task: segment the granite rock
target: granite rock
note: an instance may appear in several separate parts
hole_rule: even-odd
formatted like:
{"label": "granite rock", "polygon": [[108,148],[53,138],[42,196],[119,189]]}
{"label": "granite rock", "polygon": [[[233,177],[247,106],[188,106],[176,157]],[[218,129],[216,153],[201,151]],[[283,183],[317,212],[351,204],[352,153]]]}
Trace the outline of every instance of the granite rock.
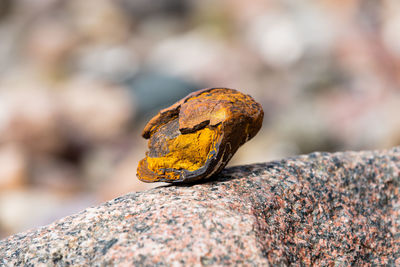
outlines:
{"label": "granite rock", "polygon": [[400,147],[389,150],[377,151],[326,153],[316,153],[265,163],[227,168],[212,181],[201,184],[165,186],[138,193],[131,193],[65,218],[38,229],[14,235],[0,241],[0,265],[12,266],[65,265],[82,266],[134,265],[143,266],[244,265],[248,266],[295,265],[341,266],[370,264],[379,265],[400,265],[400,206],[399,193],[400,171]]}

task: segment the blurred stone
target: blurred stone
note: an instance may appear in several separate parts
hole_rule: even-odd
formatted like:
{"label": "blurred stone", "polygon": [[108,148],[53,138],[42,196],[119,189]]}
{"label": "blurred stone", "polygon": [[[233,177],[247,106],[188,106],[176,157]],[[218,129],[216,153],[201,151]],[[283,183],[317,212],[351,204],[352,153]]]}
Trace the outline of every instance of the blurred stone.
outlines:
{"label": "blurred stone", "polygon": [[68,61],[71,53],[77,43],[77,35],[67,23],[55,18],[45,18],[31,25],[31,29],[28,33],[26,44],[27,55],[29,59],[31,59],[36,68],[39,66],[47,69],[47,71],[54,71],[59,68],[64,67]]}
{"label": "blurred stone", "polygon": [[112,44],[117,44],[127,39],[130,35],[128,22],[126,19],[125,13],[112,1],[104,0],[87,0],[83,1],[79,0],[71,0],[66,2],[66,8],[69,12],[72,21],[79,35],[85,40],[90,42]]}
{"label": "blurred stone", "polygon": [[[142,40],[150,40],[152,45],[155,42],[159,42],[166,39],[173,35],[178,34],[187,28],[187,24],[182,24],[182,20],[177,17],[168,17],[160,16],[162,17],[155,16],[142,21],[138,21],[137,29],[138,35],[142,36]],[[136,42],[139,41],[138,38],[134,38]]]}
{"label": "blurred stone", "polygon": [[42,218],[60,207],[60,199],[55,195],[47,193],[43,191],[25,190],[11,190],[0,193],[0,224],[8,233],[12,233],[16,231],[26,230],[34,226],[40,226],[36,223],[42,220]]}
{"label": "blurred stone", "polygon": [[20,188],[27,186],[27,165],[26,158],[22,150],[17,146],[10,144],[0,145],[0,192],[2,192],[13,189]]}
{"label": "blurred stone", "polygon": [[136,175],[137,167],[139,161],[141,157],[146,150],[146,148],[141,146],[136,146],[134,150],[127,155],[114,166],[112,174],[100,184],[98,186],[98,191],[99,199],[104,201],[109,200],[123,194],[130,192],[137,192],[152,188],[159,186],[164,183],[158,183],[154,184],[144,183],[136,179]]}
{"label": "blurred stone", "polygon": [[385,134],[382,139],[379,140],[378,145],[382,147],[387,147],[400,146],[400,116],[393,116],[393,114],[400,114],[400,91],[396,94],[389,100],[384,101],[384,103],[381,103],[380,109],[382,109],[382,117],[384,117],[383,123],[386,127],[382,130]]}
{"label": "blurred stone", "polygon": [[132,94],[136,99],[135,104],[137,105],[138,115],[138,120],[145,121],[153,116],[161,108],[166,107],[174,103],[178,99],[182,98],[191,92],[202,87],[197,84],[169,74],[155,71],[149,71],[145,72],[142,72],[126,82],[131,90]]}
{"label": "blurred stone", "polygon": [[382,37],[385,45],[392,55],[400,59],[400,34],[398,29],[400,28],[400,17],[399,13],[400,11],[400,7],[398,7],[397,14],[398,15],[393,15],[387,18],[385,21],[382,33]]}
{"label": "blurred stone", "polygon": [[63,122],[63,128],[67,130],[69,135],[75,135],[89,142],[103,141],[111,139],[121,135],[126,129],[135,111],[128,93],[125,88],[109,85],[96,81],[84,79],[78,79],[70,82],[60,94],[61,110],[61,115]]}
{"label": "blurred stone", "polygon": [[280,68],[284,68],[293,64],[298,61],[304,52],[304,40],[300,34],[297,26],[291,18],[283,14],[268,14],[254,19],[249,27],[248,35],[249,41],[250,41],[266,63],[274,67]]}
{"label": "blurred stone", "polygon": [[224,47],[222,41],[206,31],[199,29],[184,34],[168,38],[157,45],[152,52],[149,59],[149,64],[155,69],[174,76],[189,77],[196,81],[201,81],[204,75],[216,72],[221,73],[221,62],[225,63],[225,69],[227,64],[221,59],[224,54]]}
{"label": "blurred stone", "polygon": [[0,1],[0,21],[7,17],[11,12],[13,8],[13,1],[11,0],[4,0]]}
{"label": "blurred stone", "polygon": [[3,42],[0,42],[0,68],[1,72],[5,73],[6,71],[10,69],[10,65],[12,65],[17,60],[16,57],[18,56],[15,45],[19,37],[18,34],[18,30],[21,26],[21,22],[15,22],[5,21],[0,24],[0,38]]}
{"label": "blurred stone", "polygon": [[83,195],[79,195],[73,199],[71,196],[67,197],[44,189],[26,189],[24,190],[9,190],[0,194],[0,227],[2,231],[8,234],[26,230],[30,228],[42,226],[62,217],[79,211],[85,207],[92,205],[96,203],[94,197],[89,194]]}
{"label": "blurred stone", "polygon": [[207,84],[202,88],[214,86],[239,88],[241,84],[243,88],[248,88],[251,81],[260,84],[260,81],[253,81],[253,75],[249,73],[257,73],[260,69],[260,65],[261,61],[255,53],[251,53],[246,49],[221,37],[219,30],[212,26],[208,27],[200,27],[183,34],[181,33],[171,36],[158,43],[151,52],[148,62],[151,68],[159,72],[178,77],[201,84]]}
{"label": "blurred stone", "polygon": [[[309,153],[313,151],[331,151],[342,146],[342,140],[333,135],[330,134],[329,127],[332,126],[327,123],[323,123],[323,115],[321,110],[315,104],[310,101],[308,104],[299,104],[287,109],[287,114],[281,114],[280,118],[274,118],[274,123],[270,126],[272,131],[278,136],[280,140],[286,143],[290,146],[292,151],[299,153]],[[344,130],[339,128],[338,130]]]}
{"label": "blurred stone", "polygon": [[54,151],[59,147],[60,143],[58,128],[58,116],[56,104],[54,100],[54,95],[45,90],[37,89],[33,86],[33,88],[22,87],[11,90],[2,87],[0,90],[0,141],[5,142],[15,142],[23,146],[25,150],[36,151]]}
{"label": "blurred stone", "polygon": [[262,162],[268,160],[273,160],[279,158],[294,156],[300,154],[299,147],[292,139],[285,139],[281,137],[279,138],[275,135],[282,135],[282,132],[277,131],[271,128],[263,127],[258,134],[257,137],[249,141],[245,144],[243,149],[238,150],[231,160],[227,166],[232,166],[244,164],[251,164],[257,162]]}
{"label": "blurred stone", "polygon": [[[115,170],[117,163],[121,156],[118,152],[118,149],[113,146],[98,145],[87,151],[84,156],[81,163],[83,175],[84,175],[86,185],[89,190],[94,192],[98,192],[102,185],[107,182],[113,174]],[[125,145],[128,147],[130,145]]]}
{"label": "blurred stone", "polygon": [[[361,149],[365,148],[390,147],[397,144],[391,142],[392,133],[394,133],[396,128],[400,125],[400,118],[392,115],[400,112],[400,98],[394,96],[397,94],[388,94],[383,90],[379,90],[380,85],[371,80],[369,86],[361,86],[365,90],[355,91],[337,90],[327,91],[316,99],[317,104],[315,108],[318,112],[326,121],[326,133],[321,135],[327,136],[328,133],[338,141],[337,146],[341,143],[343,148]],[[390,99],[386,98],[390,95]]]}
{"label": "blurred stone", "polygon": [[182,18],[189,13],[191,5],[191,1],[181,0],[167,0],[169,1],[161,0],[155,0],[150,3],[146,0],[117,0],[116,2],[120,4],[123,10],[130,16],[134,19],[143,19],[153,15],[154,17],[161,16],[169,16],[178,17]]}
{"label": "blurred stone", "polygon": [[98,79],[104,79],[115,82],[119,82],[124,81],[133,76],[139,68],[138,64],[139,64],[135,54],[132,50],[124,46],[103,46],[88,46],[81,48],[77,56],[78,60],[77,71],[91,77]]}
{"label": "blurred stone", "polygon": [[42,14],[48,12],[46,13],[51,13],[51,11],[55,12],[54,7],[55,7],[63,1],[64,0],[34,0],[36,1],[28,0],[17,0],[19,1],[14,1],[16,4],[18,13],[16,12],[17,14],[30,15]]}
{"label": "blurred stone", "polygon": [[44,156],[36,155],[31,159],[30,166],[31,164],[30,173],[30,181],[31,187],[39,188],[42,190],[46,190],[63,195],[70,195],[82,191],[86,186],[85,180],[81,177],[78,166],[58,158],[53,155]]}

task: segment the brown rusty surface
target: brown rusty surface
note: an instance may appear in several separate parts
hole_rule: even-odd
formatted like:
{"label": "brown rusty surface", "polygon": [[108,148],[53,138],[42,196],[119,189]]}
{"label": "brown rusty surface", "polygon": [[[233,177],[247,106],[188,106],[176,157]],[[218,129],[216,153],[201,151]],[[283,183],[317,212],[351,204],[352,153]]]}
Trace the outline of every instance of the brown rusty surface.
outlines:
{"label": "brown rusty surface", "polygon": [[189,95],[168,108],[160,111],[145,127],[142,134],[144,138],[149,139],[149,149],[144,159],[139,162],[137,173],[138,178],[145,182],[188,182],[208,178],[222,170],[240,146],[256,135],[261,127],[263,118],[263,111],[261,105],[252,98],[234,89],[222,88],[210,88],[197,91]]}

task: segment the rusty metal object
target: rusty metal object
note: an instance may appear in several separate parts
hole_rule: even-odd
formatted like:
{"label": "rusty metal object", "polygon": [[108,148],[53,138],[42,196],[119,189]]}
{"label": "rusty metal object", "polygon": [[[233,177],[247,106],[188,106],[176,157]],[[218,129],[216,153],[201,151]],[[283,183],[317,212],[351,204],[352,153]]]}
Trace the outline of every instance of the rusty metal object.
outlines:
{"label": "rusty metal object", "polygon": [[262,106],[251,97],[233,89],[223,88],[209,88],[200,90],[190,94],[173,105],[161,111],[147,123],[141,136],[149,140],[148,146],[149,150],[144,158],[139,163],[136,176],[143,182],[190,182],[208,178],[222,170],[240,146],[256,135],[262,125],[263,117]]}

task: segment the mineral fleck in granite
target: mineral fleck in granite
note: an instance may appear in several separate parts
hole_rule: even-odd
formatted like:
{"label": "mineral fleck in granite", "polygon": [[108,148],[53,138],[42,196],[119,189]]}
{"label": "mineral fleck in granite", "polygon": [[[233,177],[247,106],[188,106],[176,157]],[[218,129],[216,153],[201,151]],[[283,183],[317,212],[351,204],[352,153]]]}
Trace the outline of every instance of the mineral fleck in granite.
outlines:
{"label": "mineral fleck in granite", "polygon": [[400,266],[400,208],[399,193],[400,171],[400,147],[393,150],[333,153],[314,153],[273,162],[227,168],[213,180],[202,184],[159,187],[145,192],[128,194],[98,206],[90,208],[41,228],[14,235],[0,241],[0,266],[106,266],[110,265],[129,266],[202,266],[206,265],[247,266],[305,265],[330,266]]}

